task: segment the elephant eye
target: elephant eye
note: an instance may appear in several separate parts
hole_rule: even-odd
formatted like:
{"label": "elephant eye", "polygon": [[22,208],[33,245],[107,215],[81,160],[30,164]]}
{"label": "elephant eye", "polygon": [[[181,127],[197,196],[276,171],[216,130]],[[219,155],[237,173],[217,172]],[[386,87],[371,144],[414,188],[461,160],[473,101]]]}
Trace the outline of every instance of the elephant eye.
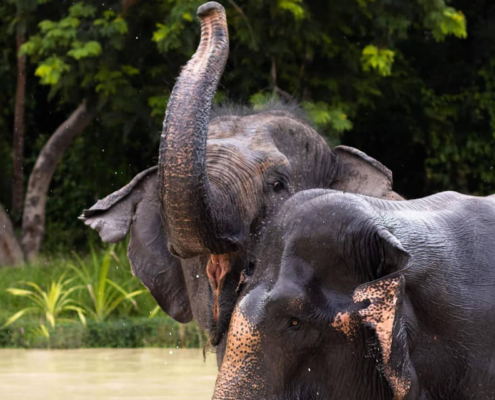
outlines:
{"label": "elephant eye", "polygon": [[296,329],[300,328],[301,324],[300,320],[299,319],[294,317],[295,318],[291,318],[289,324],[289,328]]}
{"label": "elephant eye", "polygon": [[280,181],[277,181],[273,184],[273,188],[275,192],[279,192],[285,188],[285,187],[284,183]]}
{"label": "elephant eye", "polygon": [[255,263],[253,261],[249,261],[248,265],[245,268],[245,272],[247,276],[252,276],[253,272],[254,274],[255,267]]}

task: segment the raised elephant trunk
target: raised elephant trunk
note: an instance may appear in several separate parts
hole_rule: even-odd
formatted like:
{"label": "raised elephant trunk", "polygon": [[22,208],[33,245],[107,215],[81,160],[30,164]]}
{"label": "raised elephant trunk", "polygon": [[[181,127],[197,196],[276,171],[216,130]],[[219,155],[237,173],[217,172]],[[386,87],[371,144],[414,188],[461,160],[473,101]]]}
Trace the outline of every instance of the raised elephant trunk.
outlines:
{"label": "raised elephant trunk", "polygon": [[210,2],[199,7],[197,14],[201,21],[201,39],[197,51],[182,71],[175,85],[168,104],[161,138],[159,160],[161,212],[165,226],[171,252],[182,258],[187,258],[203,253],[223,254],[236,250],[236,231],[234,227],[239,226],[237,212],[230,207],[222,206],[228,201],[222,190],[214,187],[210,184],[206,170],[206,145],[212,100],[226,63],[229,43],[225,11],[221,5],[215,2]]}

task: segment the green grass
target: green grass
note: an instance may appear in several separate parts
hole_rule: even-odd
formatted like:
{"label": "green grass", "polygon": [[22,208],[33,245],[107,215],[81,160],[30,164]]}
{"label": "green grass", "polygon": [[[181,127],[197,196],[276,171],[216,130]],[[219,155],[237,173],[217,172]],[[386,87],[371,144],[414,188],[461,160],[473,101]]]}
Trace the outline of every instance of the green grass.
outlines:
{"label": "green grass", "polygon": [[[6,328],[0,330],[0,347],[52,348],[103,347],[138,347],[149,346],[172,347],[201,347],[205,339],[193,323],[185,325],[178,324],[161,311],[154,313],[156,302],[138,279],[132,276],[123,243],[112,248],[115,256],[109,257],[109,251],[97,251],[84,256],[72,254],[49,257],[34,264],[16,268],[0,267],[0,326],[4,325],[8,319],[21,310],[32,306],[32,300],[23,296],[15,296],[6,289],[23,287],[22,282],[33,282],[46,292],[62,276],[66,279],[72,279],[73,285],[83,286],[79,275],[74,268],[91,265],[91,274],[101,283],[106,281],[107,301],[112,294],[115,303],[118,293],[123,294],[118,288],[125,288],[126,293],[141,292],[129,299],[123,299],[106,311],[104,319],[93,318],[89,309],[95,306],[94,300],[86,289],[75,290],[70,294],[76,305],[86,309],[87,328],[83,326],[74,316],[74,312],[60,313],[61,320],[67,317],[75,321],[58,323],[52,328],[44,315],[27,314]],[[40,329],[41,324],[48,328],[49,334]]]}
{"label": "green grass", "polygon": [[185,348],[193,348],[202,347],[205,342],[202,332],[198,330],[194,324],[187,324],[181,326],[170,318],[164,317],[150,319],[141,317],[123,318],[99,322],[88,320],[86,328],[82,324],[63,322],[57,324],[55,328],[50,330],[50,336],[40,333],[38,321],[24,321],[0,331],[0,348],[32,348],[55,349],[90,348],[127,348],[150,347]]}

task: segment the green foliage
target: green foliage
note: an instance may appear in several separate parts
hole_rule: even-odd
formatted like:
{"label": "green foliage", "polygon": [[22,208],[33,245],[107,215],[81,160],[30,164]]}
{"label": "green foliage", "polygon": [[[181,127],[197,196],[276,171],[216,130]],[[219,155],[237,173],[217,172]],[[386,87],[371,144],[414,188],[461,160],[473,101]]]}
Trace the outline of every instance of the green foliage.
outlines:
{"label": "green foliage", "polygon": [[303,0],[277,0],[277,4],[280,9],[288,11],[293,14],[293,15],[296,20],[300,20],[306,17],[307,15],[306,11],[305,10],[302,5],[303,4]]}
{"label": "green foliage", "polygon": [[[165,19],[165,23],[159,22],[156,23],[156,30],[153,32],[152,39],[157,45],[158,50],[165,53],[170,51],[177,50],[184,54],[190,55],[193,48],[191,41],[191,37],[184,36],[190,36],[190,32],[185,32],[186,26],[194,31],[198,28],[190,23],[198,21],[191,17],[196,15],[196,10],[203,2],[199,0],[181,0],[170,2],[172,7]],[[184,46],[186,42],[188,45]]]}
{"label": "green foliage", "polygon": [[165,114],[165,112],[168,102],[168,98],[162,95],[163,96],[153,96],[148,99],[148,105],[150,106],[151,110],[151,116],[156,117],[162,119]]}
{"label": "green foliage", "polygon": [[86,96],[92,92],[101,93],[106,100],[108,96],[117,94],[119,86],[128,86],[127,74],[118,71],[111,71],[115,74],[110,77],[111,82],[102,87],[101,80],[107,78],[108,72],[111,68],[109,60],[113,55],[112,51],[121,50],[128,30],[127,22],[113,10],[100,10],[96,7],[79,1],[67,9],[67,14],[58,20],[46,19],[38,23],[39,33],[32,35],[21,48],[21,52],[31,56],[32,60],[38,64],[35,75],[41,77],[41,83],[53,87],[51,94],[59,92],[68,92],[81,81],[81,86],[89,91]]}
{"label": "green foliage", "polygon": [[[110,70],[107,66],[103,66],[98,73],[94,76],[94,81],[98,82],[94,90],[98,93],[102,93],[106,97],[117,94],[118,90],[124,87],[129,84],[126,76],[136,75],[140,71],[135,68],[128,66],[122,66],[120,70]],[[89,82],[87,79],[85,83]]]}
{"label": "green foliage", "polygon": [[395,54],[394,51],[387,49],[380,49],[373,45],[368,45],[363,49],[362,56],[363,71],[368,71],[372,69],[377,71],[380,75],[385,76],[391,75],[391,72]]}
{"label": "green foliage", "polygon": [[[33,282],[20,282],[31,289],[13,288],[6,289],[11,295],[22,297],[29,299],[31,306],[19,310],[6,321],[3,327],[7,327],[22,317],[27,314],[36,314],[44,316],[46,321],[53,329],[60,318],[60,314],[68,312],[76,312],[82,324],[85,325],[86,321],[83,309],[75,305],[77,303],[70,297],[74,291],[80,289],[80,287],[71,285],[72,279],[64,280],[64,274],[56,281],[52,281],[46,291],[40,288],[40,286]],[[42,332],[47,333],[46,326],[42,323],[40,326]]]}
{"label": "green foliage", "polygon": [[[123,18],[111,10],[103,11],[103,18],[97,19],[94,22],[94,26],[99,27],[100,32],[102,36],[111,38],[112,37],[122,35],[128,33],[128,28],[127,24]],[[120,44],[115,43],[113,47],[120,48]]]}
{"label": "green foliage", "polygon": [[39,65],[35,72],[35,75],[41,77],[41,83],[47,85],[54,85],[58,83],[64,72],[70,71],[70,66],[64,62],[61,58],[57,57],[50,57],[39,64]]}
{"label": "green foliage", "polygon": [[253,109],[258,111],[261,110],[267,106],[267,104],[280,100],[278,96],[276,94],[264,91],[262,91],[252,95],[249,100],[251,105],[252,105]]}
{"label": "green foliage", "polygon": [[140,317],[132,318],[123,318],[101,322],[87,320],[87,328],[79,324],[61,322],[53,328],[48,327],[42,328],[34,321],[28,321],[0,330],[0,348],[19,348],[64,349],[87,348],[138,348],[142,347],[189,348],[196,348],[201,347],[205,340],[200,331],[194,323],[186,324],[182,330],[178,323],[167,317],[161,317],[152,319]]}
{"label": "green foliage", "polygon": [[96,14],[96,9],[94,6],[86,4],[82,2],[78,2],[69,8],[69,14],[71,17],[78,18],[83,18],[94,17]]}
{"label": "green foliage", "polygon": [[118,263],[117,268],[129,268],[128,262],[123,262],[119,259],[114,251],[115,246],[111,245],[104,254],[102,258],[91,247],[91,262],[86,261],[75,255],[78,262],[77,266],[72,264],[68,265],[77,276],[80,282],[87,291],[89,300],[82,304],[87,313],[96,321],[100,322],[104,321],[123,303],[127,301],[135,308],[138,308],[135,297],[145,292],[141,289],[131,291],[127,287],[134,282],[131,276],[130,280],[120,285],[116,282],[108,278],[112,258]]}
{"label": "green foliage", "polygon": [[76,41],[72,43],[73,49],[68,51],[66,54],[78,60],[88,57],[94,57],[100,55],[102,50],[101,46],[98,42],[94,41],[89,41],[85,43],[80,42]]}
{"label": "green foliage", "polygon": [[323,128],[330,126],[338,132],[343,132],[352,129],[352,122],[348,120],[347,115],[343,111],[343,110],[337,107],[332,107],[328,104],[323,102],[312,103],[306,101],[303,105],[309,117],[317,127]]}
{"label": "green foliage", "polygon": [[437,41],[442,41],[449,35],[453,35],[459,38],[467,38],[466,21],[464,14],[460,11],[458,11],[451,7],[448,7],[442,2],[441,6],[428,10],[425,20],[425,25],[431,29],[434,36]]}
{"label": "green foliage", "polygon": [[[130,275],[129,265],[125,257],[125,244],[110,247],[105,252],[93,250],[90,257],[57,258],[43,261],[38,265],[25,266],[21,268],[0,268],[0,326],[8,324],[5,328],[0,329],[0,347],[43,348],[61,349],[87,347],[97,348],[102,347],[128,348],[139,347],[201,347],[205,339],[194,323],[181,326],[163,313],[149,293],[145,290],[138,296],[132,296],[120,302],[104,320],[93,318],[93,303],[88,286],[80,285],[82,275],[92,287],[93,294],[97,293],[98,287],[104,280],[105,275],[107,280],[103,285],[107,295],[114,287],[108,280],[121,287],[142,287],[138,280]],[[68,317],[79,314],[71,308],[54,316],[55,326],[49,323],[44,313],[27,312],[15,321],[9,321],[12,315],[26,308],[36,306],[28,296],[21,295],[14,296],[7,290],[12,283],[29,279],[38,287],[48,286],[49,290],[43,291],[48,299],[56,297],[57,290],[51,290],[52,281],[55,276],[62,276],[57,282],[64,284],[62,289],[57,291],[63,295],[70,291],[65,298],[70,298],[82,314],[84,308],[89,308],[85,315],[90,317],[85,325],[72,322]],[[28,291],[39,293],[33,286],[28,285]],[[124,294],[116,289],[117,294],[116,299]],[[64,276],[71,276],[71,280],[65,279]]]}

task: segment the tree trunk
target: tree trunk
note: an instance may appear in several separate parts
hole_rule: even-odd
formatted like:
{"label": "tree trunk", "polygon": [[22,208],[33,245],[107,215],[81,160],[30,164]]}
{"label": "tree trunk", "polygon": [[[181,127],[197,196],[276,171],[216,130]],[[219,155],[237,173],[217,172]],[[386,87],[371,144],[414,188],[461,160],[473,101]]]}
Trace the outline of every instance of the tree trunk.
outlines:
{"label": "tree trunk", "polygon": [[22,264],[24,260],[22,251],[14,232],[12,224],[2,205],[0,203],[0,266],[9,266]]}
{"label": "tree trunk", "polygon": [[16,41],[17,57],[17,81],[15,107],[13,143],[13,166],[12,189],[12,198],[11,215],[17,216],[22,210],[24,190],[24,174],[23,169],[24,137],[25,103],[26,81],[26,55],[19,55],[20,48],[25,41],[24,25],[20,21],[17,25]]}
{"label": "tree trunk", "polygon": [[21,245],[27,261],[31,262],[37,255],[40,249],[44,235],[47,194],[52,177],[58,163],[66,150],[74,138],[83,131],[96,115],[96,109],[88,110],[85,99],[64,123],[60,125],[42,149],[38,157],[29,179],[24,207],[22,228],[21,235]]}

